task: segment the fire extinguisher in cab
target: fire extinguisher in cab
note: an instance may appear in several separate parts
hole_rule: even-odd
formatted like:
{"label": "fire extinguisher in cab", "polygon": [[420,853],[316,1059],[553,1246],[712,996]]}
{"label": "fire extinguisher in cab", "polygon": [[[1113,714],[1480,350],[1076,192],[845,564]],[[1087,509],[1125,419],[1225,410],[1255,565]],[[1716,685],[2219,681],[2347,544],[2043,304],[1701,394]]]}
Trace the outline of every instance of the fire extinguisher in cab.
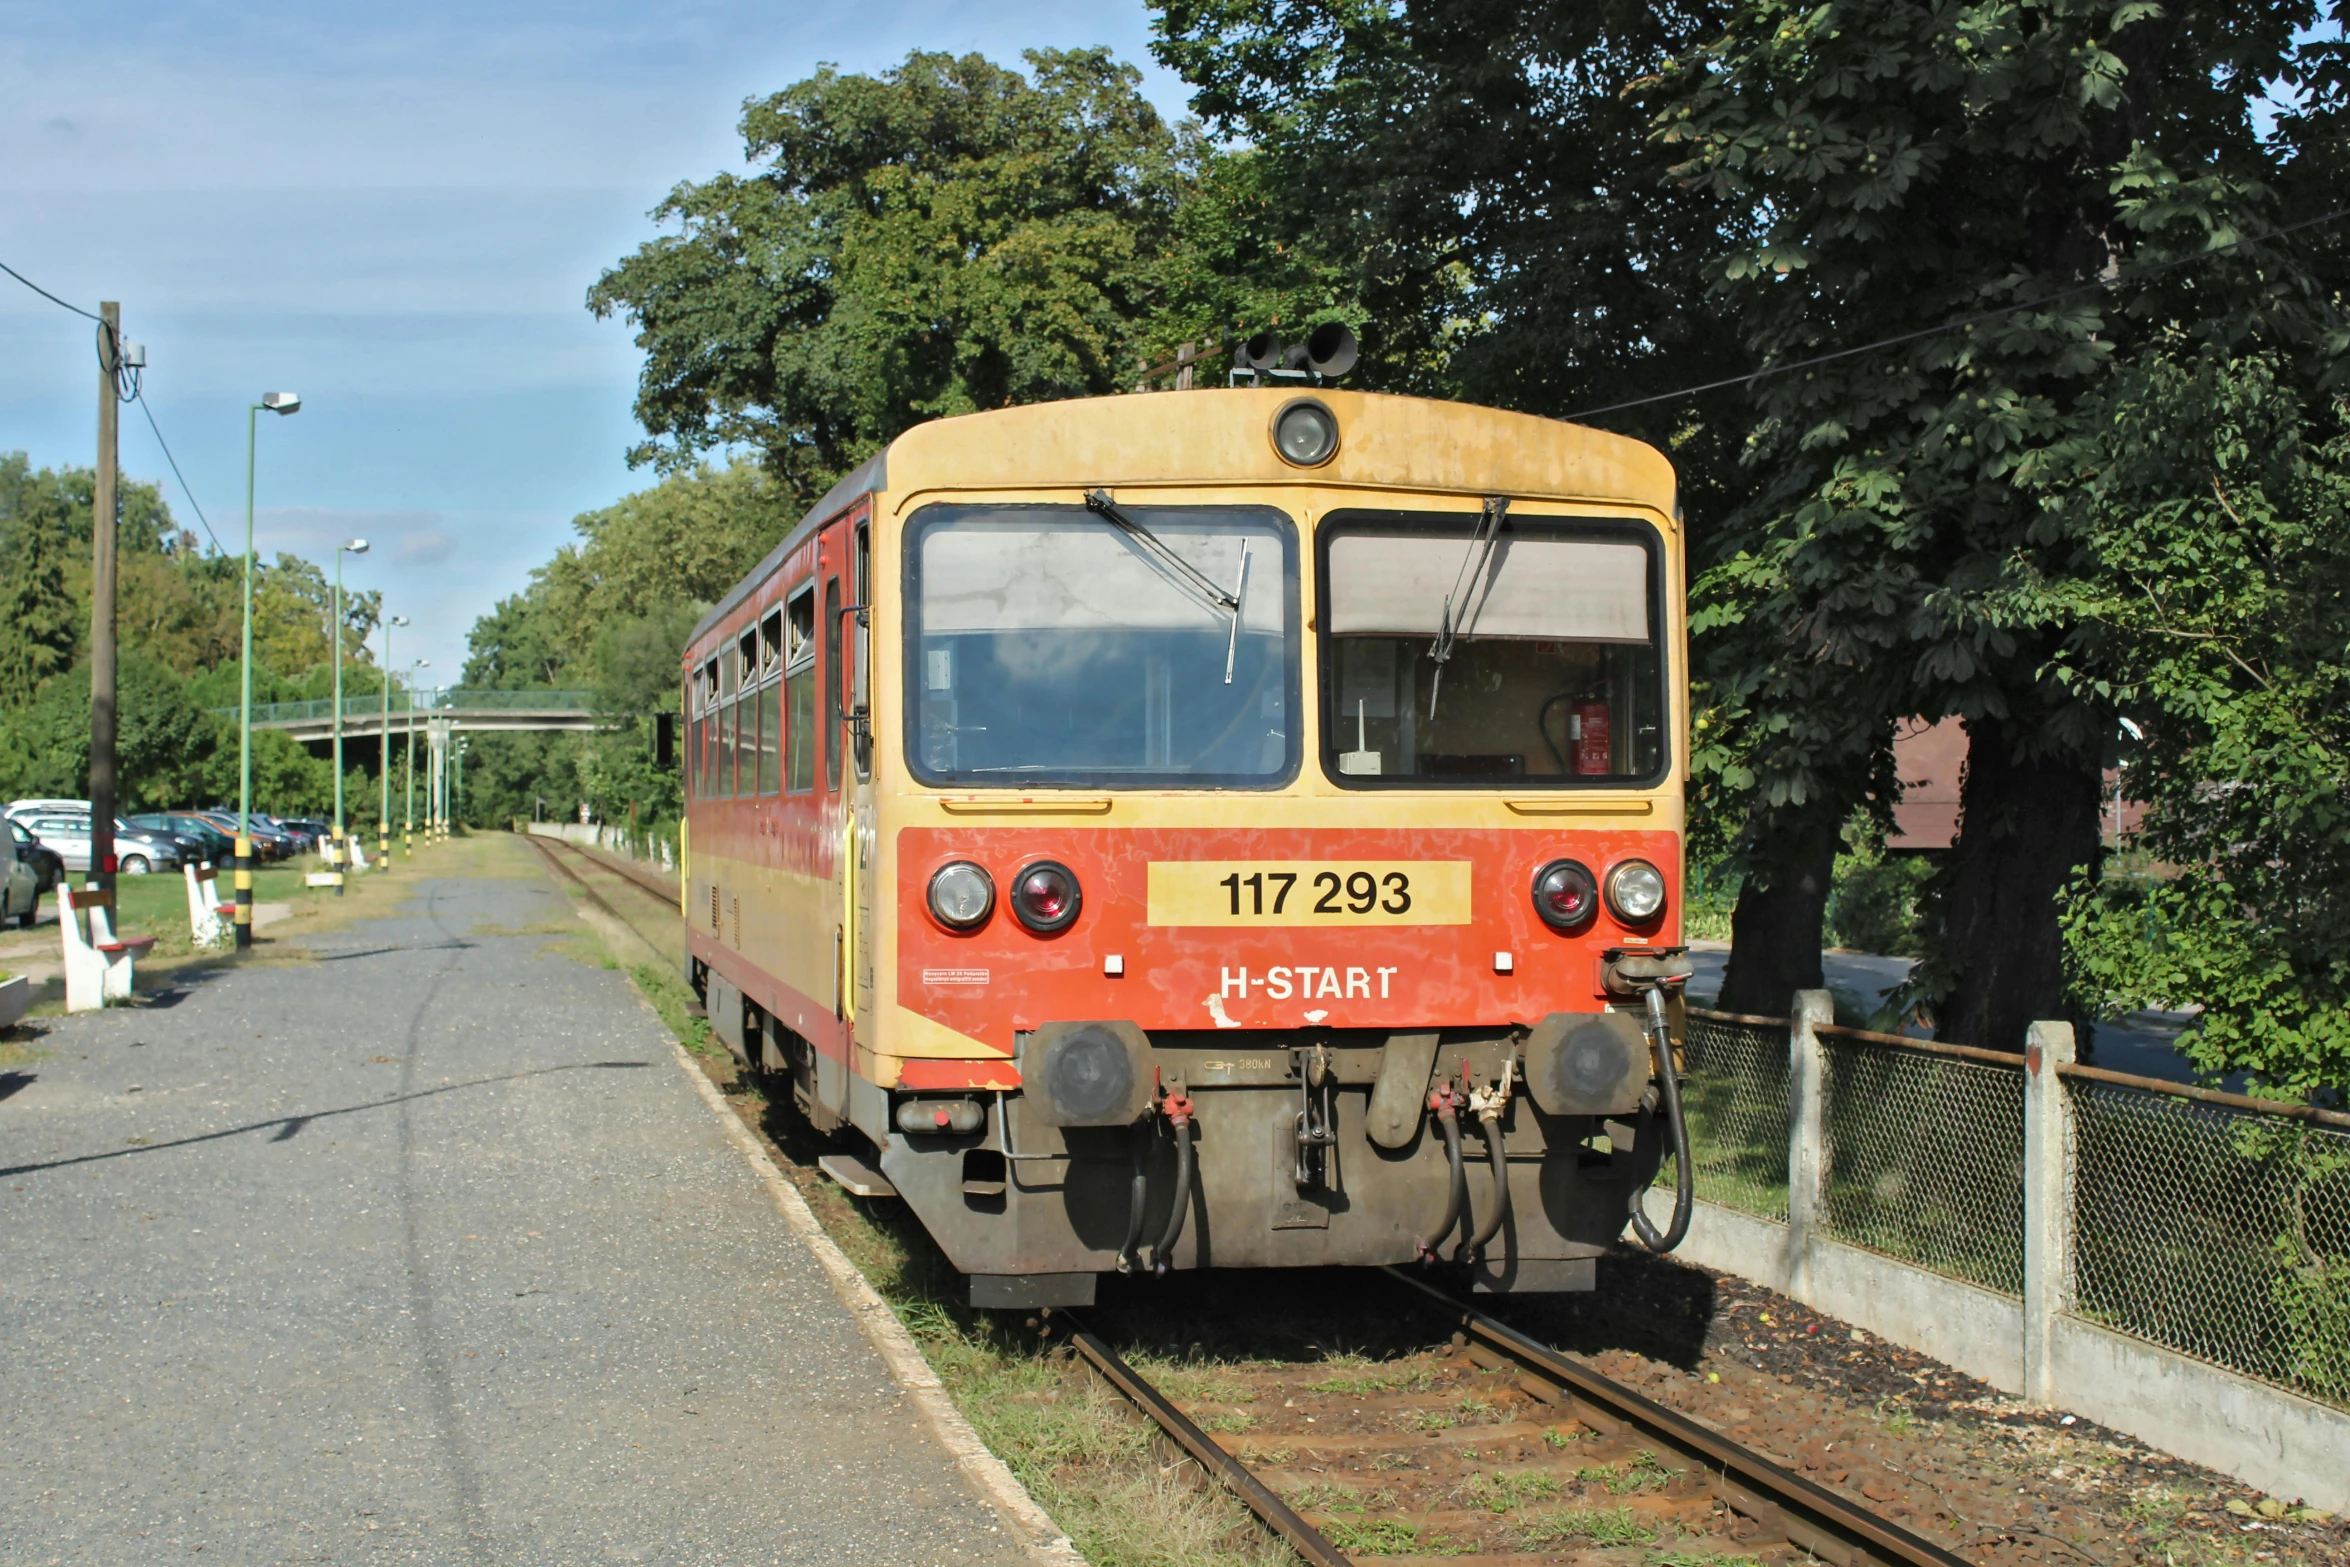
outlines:
{"label": "fire extinguisher in cab", "polygon": [[1572,772],[1577,775],[1606,775],[1612,771],[1611,731],[1610,709],[1604,700],[1589,697],[1576,700],[1570,711],[1569,738]]}

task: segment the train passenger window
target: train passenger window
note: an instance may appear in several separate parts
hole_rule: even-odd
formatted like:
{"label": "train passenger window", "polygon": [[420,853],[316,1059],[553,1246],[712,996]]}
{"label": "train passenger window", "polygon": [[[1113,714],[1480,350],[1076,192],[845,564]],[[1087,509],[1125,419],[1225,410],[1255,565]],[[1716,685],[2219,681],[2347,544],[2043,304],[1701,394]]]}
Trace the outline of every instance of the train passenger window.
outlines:
{"label": "train passenger window", "polygon": [[1296,529],[1288,517],[1269,507],[1121,506],[1134,532],[1079,506],[940,506],[918,513],[909,530],[906,566],[906,742],[915,773],[926,782],[1268,788],[1287,782],[1298,766],[1299,613]]}
{"label": "train passenger window", "polygon": [[744,628],[737,638],[736,651],[740,669],[735,793],[747,799],[757,793],[758,752],[760,743],[757,692],[759,669],[756,626]]}
{"label": "train passenger window", "polygon": [[760,735],[758,771],[758,793],[764,796],[779,793],[782,778],[781,755],[782,736],[781,719],[783,616],[780,609],[764,618],[760,632],[760,684],[757,694]]}
{"label": "train passenger window", "polygon": [[787,793],[808,792],[814,785],[815,698],[816,685],[814,628],[816,616],[814,583],[806,584],[792,594],[786,605],[787,664],[783,683],[785,718],[784,778]]}
{"label": "train passenger window", "polygon": [[1653,529],[1634,523],[1504,515],[1497,527],[1481,528],[1479,513],[1413,514],[1333,513],[1321,530],[1323,750],[1327,773],[1345,785],[1570,786],[1579,781],[1631,784],[1661,778],[1665,765],[1661,558]]}
{"label": "train passenger window", "polygon": [[[870,645],[873,596],[870,569],[870,528],[861,522],[855,531],[852,602],[867,606],[866,614],[856,620],[850,656],[852,660],[850,705],[854,709],[870,713]],[[859,782],[869,780],[871,771],[871,727],[869,722],[860,727],[852,739],[852,757]]]}
{"label": "train passenger window", "polygon": [[718,721],[717,698],[718,683],[717,660],[711,659],[703,664],[697,672],[696,687],[696,741],[693,753],[695,773],[694,781],[696,799],[714,798],[714,757]]}
{"label": "train passenger window", "polygon": [[735,649],[730,645],[722,649],[719,661],[720,680],[719,695],[719,734],[715,757],[717,770],[712,793],[714,798],[725,799],[734,796],[734,762],[737,733],[739,670]]}

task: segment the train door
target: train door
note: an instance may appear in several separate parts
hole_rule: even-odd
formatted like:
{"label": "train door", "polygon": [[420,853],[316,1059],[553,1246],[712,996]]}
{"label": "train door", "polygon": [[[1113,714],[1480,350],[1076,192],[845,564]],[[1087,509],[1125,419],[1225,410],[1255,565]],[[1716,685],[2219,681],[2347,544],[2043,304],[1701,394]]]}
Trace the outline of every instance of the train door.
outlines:
{"label": "train door", "polygon": [[841,920],[836,931],[836,1008],[853,1042],[864,1032],[860,1020],[869,1015],[871,988],[872,873],[870,767],[852,758],[851,715],[863,665],[859,555],[866,528],[861,520],[844,520],[825,529],[820,538],[818,567],[821,652],[820,688],[823,692],[821,734],[825,818],[831,827]]}

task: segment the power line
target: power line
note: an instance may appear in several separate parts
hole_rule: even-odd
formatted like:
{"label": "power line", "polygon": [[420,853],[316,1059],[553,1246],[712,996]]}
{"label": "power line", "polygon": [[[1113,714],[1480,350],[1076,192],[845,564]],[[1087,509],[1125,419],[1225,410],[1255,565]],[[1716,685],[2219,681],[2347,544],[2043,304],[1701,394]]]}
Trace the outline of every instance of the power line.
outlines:
{"label": "power line", "polygon": [[2350,208],[2343,208],[2259,235],[2247,237],[2189,255],[2137,265],[2109,277],[2098,278],[2023,302],[1977,312],[1937,325],[1786,363],[1768,366],[1749,373],[1562,415],[1565,421],[1574,422],[1614,412],[1669,401],[1811,367],[1956,330],[2013,313],[2039,308],[2080,294],[2110,288],[2182,266],[2198,263],[2246,245],[2259,243],[2350,217]]}
{"label": "power line", "polygon": [[0,272],[4,272],[29,289],[55,304],[87,319],[98,321],[102,320],[98,315],[80,308],[40,287],[4,263],[0,263]]}
{"label": "power line", "polygon": [[166,442],[151,410],[151,406],[144,400],[143,389],[134,399],[143,413],[187,500],[213,544],[216,553],[225,556],[226,552],[212,530]]}

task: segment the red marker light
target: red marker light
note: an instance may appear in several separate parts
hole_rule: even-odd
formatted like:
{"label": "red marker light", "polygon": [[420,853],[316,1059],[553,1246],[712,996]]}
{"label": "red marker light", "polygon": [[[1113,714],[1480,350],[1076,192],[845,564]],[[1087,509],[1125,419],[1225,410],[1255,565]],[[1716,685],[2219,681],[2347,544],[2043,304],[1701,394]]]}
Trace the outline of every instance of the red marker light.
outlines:
{"label": "red marker light", "polygon": [[1022,869],[1014,880],[1012,900],[1015,915],[1026,928],[1038,934],[1052,934],[1067,927],[1077,917],[1081,904],[1081,892],[1074,874],[1065,866],[1053,861],[1038,861]]}
{"label": "red marker light", "polygon": [[1590,922],[1598,907],[1598,886],[1590,871],[1580,863],[1570,860],[1558,860],[1545,865],[1535,878],[1532,896],[1537,913],[1551,928],[1564,932],[1578,931]]}

